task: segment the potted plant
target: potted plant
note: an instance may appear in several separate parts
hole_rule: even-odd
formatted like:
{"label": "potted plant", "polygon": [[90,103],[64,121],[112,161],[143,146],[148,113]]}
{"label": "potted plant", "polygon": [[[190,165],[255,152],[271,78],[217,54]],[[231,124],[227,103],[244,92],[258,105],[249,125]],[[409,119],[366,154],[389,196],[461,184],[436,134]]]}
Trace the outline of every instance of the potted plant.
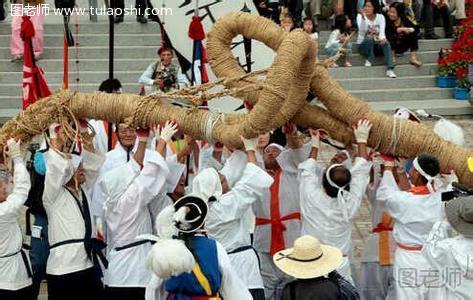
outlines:
{"label": "potted plant", "polygon": [[452,62],[449,58],[450,51],[444,49],[440,49],[439,56],[437,60],[438,67],[436,81],[437,87],[444,88],[451,88],[455,87],[456,76],[455,75],[455,67]]}
{"label": "potted plant", "polygon": [[456,86],[454,90],[454,98],[458,100],[469,100],[470,98],[470,87],[471,87],[468,76],[468,68],[466,68],[462,67],[457,69],[457,74]]}

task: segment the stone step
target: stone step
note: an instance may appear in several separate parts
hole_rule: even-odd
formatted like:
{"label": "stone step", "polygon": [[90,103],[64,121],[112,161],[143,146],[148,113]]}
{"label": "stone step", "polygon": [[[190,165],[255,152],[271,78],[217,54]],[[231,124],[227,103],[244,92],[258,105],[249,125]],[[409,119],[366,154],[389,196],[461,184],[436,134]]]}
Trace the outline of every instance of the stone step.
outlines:
{"label": "stone step", "polygon": [[420,88],[435,87],[435,76],[428,75],[426,76],[415,76],[399,77],[394,80],[390,78],[385,77],[371,78],[359,78],[339,79],[338,81],[342,87],[350,91],[353,90],[372,90],[374,86],[377,89],[383,89],[389,92],[393,89],[398,90],[406,87],[413,88]]}
{"label": "stone step", "polygon": [[[338,80],[345,79],[349,79],[360,78],[365,79],[385,77],[386,68],[383,66],[374,66],[370,67],[358,66],[354,66],[350,68],[343,67],[335,68],[328,69],[332,77]],[[421,67],[417,68],[411,65],[400,65],[396,66],[395,71],[398,77],[417,76],[436,75],[437,69],[437,63],[425,63]]]}
{"label": "stone step", "polygon": [[473,115],[473,107],[468,101],[451,99],[431,99],[427,101],[412,100],[408,100],[400,102],[399,101],[377,102],[369,102],[370,106],[379,111],[388,113],[392,113],[395,109],[401,105],[412,110],[424,109],[431,114],[436,114],[444,116],[472,115]]}
{"label": "stone step", "polygon": [[[350,93],[354,96],[358,97],[364,101],[368,102],[403,101],[406,99],[426,100],[426,104],[428,99],[449,99],[453,97],[453,89],[445,88],[430,87],[424,88],[416,88],[406,87],[408,88],[394,89],[387,90],[385,89],[357,90],[351,90]],[[394,81],[397,79],[391,79]]]}
{"label": "stone step", "polygon": [[[114,37],[114,45],[119,46],[158,46],[161,42],[161,35],[158,30],[154,33],[146,34],[135,33],[123,34],[116,34]],[[78,38],[75,38],[75,43],[79,43],[79,46],[97,46],[108,47],[109,43],[109,38],[108,34],[80,34]],[[44,47],[63,47],[64,39],[62,32],[61,34],[44,34]],[[10,35],[0,35],[0,45],[5,46],[9,45],[10,41]]]}
{"label": "stone step", "polygon": [[[131,57],[147,59],[157,57],[157,51],[159,47],[158,45],[152,46],[114,46],[114,58],[129,58]],[[106,58],[109,54],[109,46],[83,46],[76,48],[69,48],[69,59],[73,60],[76,56],[76,51],[78,51],[79,58],[88,58],[92,57],[97,58]],[[63,47],[46,47],[42,56],[43,59],[55,59],[63,57]],[[9,47],[0,47],[0,59],[11,59],[12,57],[10,53]]]}
{"label": "stone step", "polygon": [[[437,61],[438,55],[438,51],[422,51],[417,54],[418,59],[424,63],[432,63]],[[353,66],[364,66],[366,58],[358,53],[352,53],[350,60]],[[409,64],[410,58],[410,54],[405,54],[395,58],[396,65],[405,65]],[[372,65],[384,65],[384,56],[377,56],[374,61]],[[323,60],[330,57],[325,55],[318,55],[319,60]],[[340,61],[340,63],[344,63],[343,57]]]}
{"label": "stone step", "polygon": [[[426,87],[435,87],[435,75],[425,75],[400,77],[395,80],[385,77],[384,71],[379,77],[367,78],[354,78],[338,79],[341,85],[348,90],[357,90],[372,89],[374,85],[379,89],[399,89],[407,86],[415,88]],[[104,71],[85,71],[80,73],[80,84],[93,84],[97,86],[108,77],[108,72]],[[0,87],[9,88],[9,85],[20,86],[22,79],[22,72],[4,72],[2,77],[0,77]],[[115,72],[115,77],[124,83],[132,83],[137,82],[142,73],[141,71],[129,71],[125,72]],[[47,83],[51,85],[60,84],[63,79],[63,72],[48,72],[46,76]],[[76,73],[70,71],[69,78],[71,86],[75,86]]]}

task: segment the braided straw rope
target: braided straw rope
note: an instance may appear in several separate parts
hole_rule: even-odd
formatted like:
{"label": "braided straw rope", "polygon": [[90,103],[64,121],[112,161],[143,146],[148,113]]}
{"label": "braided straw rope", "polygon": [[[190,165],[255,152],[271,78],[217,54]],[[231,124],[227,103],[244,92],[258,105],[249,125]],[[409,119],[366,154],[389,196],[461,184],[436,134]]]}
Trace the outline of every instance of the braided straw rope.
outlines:
{"label": "braided straw rope", "polygon": [[[372,110],[368,104],[351,95],[346,91],[330,76],[325,64],[316,63],[310,86],[310,91],[317,96],[326,109],[305,104],[295,115],[293,121],[299,125],[312,128],[322,128],[328,131],[332,137],[346,144],[352,143],[353,135],[350,128],[359,118],[366,117],[373,123],[373,128],[369,138],[368,145],[377,149],[382,152],[407,157],[413,157],[421,153],[430,153],[436,155],[441,163],[442,171],[447,172],[453,166],[461,182],[473,186],[473,177],[469,171],[466,162],[469,156],[473,156],[473,151],[442,140],[427,126],[409,121],[401,121],[397,126],[392,117]],[[236,36],[241,33],[246,37],[264,42],[270,48],[277,50],[285,34],[276,24],[268,20],[264,20],[260,17],[240,12],[236,12],[227,15],[218,20],[213,29],[208,36],[208,47],[209,63],[217,77],[232,77],[240,75],[244,72],[233,56],[227,44]],[[253,105],[259,101],[260,97],[259,91],[238,95]],[[245,83],[236,81],[226,87],[239,87]]]}
{"label": "braided straw rope", "polygon": [[[316,62],[316,46],[307,35],[299,30],[285,33],[270,20],[241,12],[229,14],[219,20],[209,34],[208,43],[209,60],[214,72],[219,78],[216,82],[169,93],[143,96],[124,94],[83,93],[61,90],[31,106],[6,123],[0,130],[0,150],[9,137],[20,138],[25,141],[47,129],[50,123],[59,121],[70,140],[78,135],[73,125],[77,125],[76,118],[91,118],[117,122],[125,121],[135,126],[147,127],[153,123],[162,123],[169,119],[175,119],[183,131],[199,139],[212,139],[230,146],[241,147],[240,135],[251,138],[292,120],[299,125],[312,128],[322,128],[328,131],[331,137],[346,144],[352,143],[353,135],[350,126],[361,117],[368,117],[374,125],[368,143],[380,151],[406,157],[412,157],[424,151],[438,156],[445,171],[451,165],[463,183],[473,186],[473,178],[467,170],[466,159],[473,154],[472,150],[459,147],[442,140],[426,126],[408,121],[394,122],[392,117],[374,111],[365,103],[347,93],[330,75],[324,65]],[[230,50],[231,40],[239,34],[261,41],[278,52],[273,64],[268,70],[246,74],[237,63]],[[208,111],[196,108],[204,101],[230,94],[247,100],[255,108],[248,114],[212,114]],[[189,108],[179,108],[162,102],[163,98],[182,99],[194,106]],[[323,104],[324,108],[307,105],[305,99],[309,88]],[[207,92],[216,85],[225,85],[225,90],[214,93]],[[258,79],[256,75],[267,74],[264,80]]]}

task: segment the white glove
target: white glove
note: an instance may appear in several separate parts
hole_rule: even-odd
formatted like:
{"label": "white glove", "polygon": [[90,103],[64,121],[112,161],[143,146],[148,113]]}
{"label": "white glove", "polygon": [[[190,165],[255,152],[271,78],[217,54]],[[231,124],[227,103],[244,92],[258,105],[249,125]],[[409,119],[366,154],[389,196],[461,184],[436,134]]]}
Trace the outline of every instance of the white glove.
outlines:
{"label": "white glove", "polygon": [[258,142],[258,138],[248,139],[245,138],[241,136],[241,139],[244,145],[246,151],[256,151],[257,146]]}
{"label": "white glove", "polygon": [[442,179],[444,180],[447,185],[452,183],[454,182],[458,183],[459,181],[459,179],[454,170],[452,169],[450,173],[451,174],[441,174]]}
{"label": "white glove", "polygon": [[319,149],[320,147],[320,132],[321,131],[317,130],[310,129],[311,141],[312,148],[314,148]]}
{"label": "white glove", "polygon": [[49,126],[49,135],[50,139],[54,139],[57,138],[57,132],[56,132],[58,127],[60,127],[60,124],[56,123],[54,123]]}
{"label": "white glove", "polygon": [[172,121],[166,121],[164,128],[161,129],[160,135],[159,135],[161,139],[163,139],[166,143],[170,141],[172,137],[178,130],[178,124]]}
{"label": "white glove", "polygon": [[358,125],[354,127],[354,132],[355,138],[357,143],[367,143],[367,142],[372,125],[370,121],[366,119],[360,119],[357,124]]}
{"label": "white glove", "polygon": [[8,156],[13,160],[16,158],[20,158],[21,156],[21,152],[20,145],[21,141],[20,140],[16,141],[12,138],[10,138],[7,142],[8,151],[7,152]]}

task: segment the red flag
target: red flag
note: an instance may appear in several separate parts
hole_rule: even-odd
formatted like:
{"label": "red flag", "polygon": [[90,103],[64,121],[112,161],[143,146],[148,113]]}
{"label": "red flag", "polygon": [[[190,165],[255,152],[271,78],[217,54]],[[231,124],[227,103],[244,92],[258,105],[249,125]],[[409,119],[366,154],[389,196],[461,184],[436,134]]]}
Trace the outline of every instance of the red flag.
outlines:
{"label": "red flag", "polygon": [[20,34],[24,44],[23,87],[23,97],[22,106],[23,110],[41,98],[51,95],[49,88],[44,78],[44,73],[42,69],[36,66],[34,58],[32,43],[32,39],[35,34],[34,28],[29,16],[23,16],[22,19],[21,30]]}

